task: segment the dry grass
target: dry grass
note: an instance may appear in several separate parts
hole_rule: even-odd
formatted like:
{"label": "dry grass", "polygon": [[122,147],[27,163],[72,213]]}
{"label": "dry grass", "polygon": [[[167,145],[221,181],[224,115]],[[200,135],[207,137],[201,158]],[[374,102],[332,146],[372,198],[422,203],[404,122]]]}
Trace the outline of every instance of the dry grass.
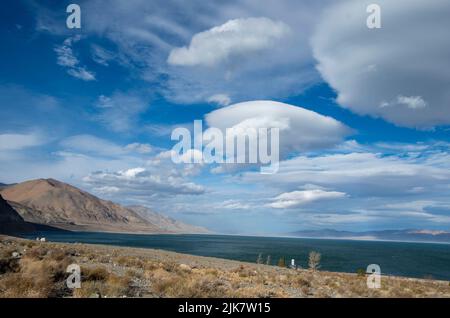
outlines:
{"label": "dry grass", "polygon": [[[165,252],[94,246],[75,244],[62,244],[46,243],[0,237],[0,297],[186,297],[359,297],[450,297],[450,287],[448,282],[390,277],[382,277],[382,289],[367,289],[366,276],[362,273],[354,274],[334,273],[311,270],[293,270],[279,267],[220,260],[215,260]],[[72,290],[67,288],[65,284],[67,266],[73,263],[79,264],[81,268],[81,288]],[[12,257],[13,253],[20,253],[19,259]]]}
{"label": "dry grass", "polygon": [[[55,249],[49,250],[40,246],[33,246],[31,249],[27,250],[20,259],[14,258],[2,258],[1,262],[10,262],[9,270],[4,271],[0,278],[0,295],[4,297],[60,297],[66,295],[67,291],[64,283],[67,275],[65,272],[66,268],[71,262],[70,257],[61,249]],[[17,254],[19,249],[15,248]]]}

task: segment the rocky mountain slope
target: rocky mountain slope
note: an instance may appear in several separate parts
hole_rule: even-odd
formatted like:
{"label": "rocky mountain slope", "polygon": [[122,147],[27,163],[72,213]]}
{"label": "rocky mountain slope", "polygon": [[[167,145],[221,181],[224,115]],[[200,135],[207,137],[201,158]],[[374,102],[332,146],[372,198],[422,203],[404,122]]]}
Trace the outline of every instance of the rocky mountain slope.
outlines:
{"label": "rocky mountain slope", "polygon": [[182,222],[153,211],[147,207],[139,206],[128,206],[127,208],[135,212],[152,223],[165,231],[173,233],[188,233],[205,234],[210,232],[203,227],[187,224]]}
{"label": "rocky mountain slope", "polygon": [[35,228],[32,225],[24,221],[24,219],[10,206],[6,200],[0,195],[0,233],[9,234],[7,233],[27,232],[31,231]]}
{"label": "rocky mountain slope", "polygon": [[39,224],[43,224],[67,230],[133,233],[168,233],[166,229],[160,227],[134,211],[112,202],[100,199],[93,195],[70,185],[53,179],[37,179],[9,186],[1,190],[1,194],[16,211],[27,221]]}

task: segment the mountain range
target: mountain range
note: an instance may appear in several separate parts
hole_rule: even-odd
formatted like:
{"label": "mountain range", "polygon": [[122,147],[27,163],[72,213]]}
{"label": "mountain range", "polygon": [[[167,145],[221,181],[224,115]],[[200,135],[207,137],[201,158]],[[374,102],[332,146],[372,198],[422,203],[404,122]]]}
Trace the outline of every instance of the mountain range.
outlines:
{"label": "mountain range", "polygon": [[367,240],[409,241],[412,242],[433,242],[450,243],[450,232],[430,230],[418,229],[385,230],[377,231],[366,231],[360,232],[344,231],[340,231],[332,229],[326,229],[322,230],[309,230],[287,233],[287,236],[295,237],[310,238],[344,239]]}
{"label": "mountain range", "polygon": [[129,233],[208,233],[206,229],[177,221],[143,207],[125,207],[119,204],[101,199],[87,192],[66,183],[52,179],[38,179],[11,185],[5,185],[0,188],[0,194],[4,200],[1,212],[2,218],[8,218],[15,222],[11,217],[11,208],[24,221],[29,223],[48,226],[63,230]]}

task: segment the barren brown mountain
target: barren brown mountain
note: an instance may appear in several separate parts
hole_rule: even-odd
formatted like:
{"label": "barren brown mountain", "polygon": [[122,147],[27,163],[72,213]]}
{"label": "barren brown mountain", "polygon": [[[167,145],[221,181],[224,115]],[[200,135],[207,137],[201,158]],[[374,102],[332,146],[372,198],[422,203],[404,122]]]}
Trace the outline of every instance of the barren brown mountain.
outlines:
{"label": "barren brown mountain", "polygon": [[164,231],[133,211],[113,202],[100,199],[88,193],[70,185],[53,179],[39,179],[23,182],[3,189],[0,193],[8,202],[26,221],[71,230],[140,233],[160,233]]}
{"label": "barren brown mountain", "polygon": [[153,211],[147,207],[139,206],[127,206],[127,208],[135,212],[161,229],[168,232],[173,233],[189,233],[204,234],[211,232],[202,227],[184,223],[182,222]]}
{"label": "barren brown mountain", "polygon": [[6,234],[10,233],[25,232],[33,231],[34,227],[26,222],[25,223],[24,219],[7,203],[0,194],[0,233]]}

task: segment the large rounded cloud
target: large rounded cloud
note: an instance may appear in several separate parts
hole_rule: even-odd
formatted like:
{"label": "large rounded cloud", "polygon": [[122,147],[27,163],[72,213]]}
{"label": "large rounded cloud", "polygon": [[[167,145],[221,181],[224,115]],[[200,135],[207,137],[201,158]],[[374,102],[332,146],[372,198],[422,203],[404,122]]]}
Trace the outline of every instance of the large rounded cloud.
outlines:
{"label": "large rounded cloud", "polygon": [[450,124],[450,43],[447,38],[450,27],[450,2],[446,0],[423,1],[419,0],[377,0],[381,10],[381,29],[369,29],[366,24],[366,20],[369,15],[365,10],[372,1],[345,1],[329,8],[324,14],[319,22],[312,40],[314,55],[318,62],[318,69],[326,81],[338,92],[338,104],[360,114],[367,114],[377,117],[381,117],[397,125],[420,128],[428,128],[438,125]]}
{"label": "large rounded cloud", "polygon": [[235,19],[229,21],[222,25],[214,27],[209,30],[194,35],[188,47],[174,48],[171,52],[168,58],[168,63],[173,65],[192,66],[199,65],[212,66],[225,60],[232,55],[240,55],[260,50],[272,46],[276,40],[284,37],[289,31],[289,27],[282,22],[273,21],[267,18],[263,17],[259,18]]}
{"label": "large rounded cloud", "polygon": [[251,101],[236,104],[216,110],[206,115],[206,122],[211,127],[220,128],[223,132],[228,128],[279,128],[280,136],[280,154],[283,158],[291,153],[321,149],[333,146],[342,141],[345,136],[351,133],[351,129],[340,122],[334,119],[303,108],[283,103],[272,101]]}

